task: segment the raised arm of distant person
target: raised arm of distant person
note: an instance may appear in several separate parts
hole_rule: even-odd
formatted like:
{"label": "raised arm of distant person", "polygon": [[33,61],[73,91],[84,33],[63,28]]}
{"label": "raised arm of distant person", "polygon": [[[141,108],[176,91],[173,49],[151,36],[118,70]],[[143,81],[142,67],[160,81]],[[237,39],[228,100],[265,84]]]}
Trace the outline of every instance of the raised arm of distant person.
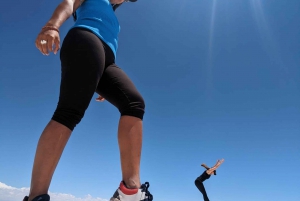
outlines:
{"label": "raised arm of distant person", "polygon": [[224,162],[224,159],[220,159],[222,160],[217,160],[216,164],[211,168],[209,168],[206,172],[207,174],[212,175],[215,171],[216,173],[216,169]]}

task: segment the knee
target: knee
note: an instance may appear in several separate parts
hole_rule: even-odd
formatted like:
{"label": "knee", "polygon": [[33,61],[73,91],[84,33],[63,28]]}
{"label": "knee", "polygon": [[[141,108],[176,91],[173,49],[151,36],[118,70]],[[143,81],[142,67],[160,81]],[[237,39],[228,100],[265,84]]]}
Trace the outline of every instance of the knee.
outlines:
{"label": "knee", "polygon": [[139,93],[138,95],[134,96],[127,104],[120,108],[119,109],[121,116],[125,115],[132,116],[142,119],[144,119],[143,118],[145,111],[145,102],[143,98]]}
{"label": "knee", "polygon": [[200,185],[198,184],[203,183],[203,181],[199,180],[199,178],[195,180],[195,185]]}
{"label": "knee", "polygon": [[200,191],[203,185],[203,183],[201,181],[197,180],[195,180],[195,185]]}
{"label": "knee", "polygon": [[69,128],[69,129],[73,131],[76,125],[80,122],[84,115],[84,111],[80,111],[76,109],[72,108],[64,107],[58,107],[54,113],[52,120],[54,120]]}

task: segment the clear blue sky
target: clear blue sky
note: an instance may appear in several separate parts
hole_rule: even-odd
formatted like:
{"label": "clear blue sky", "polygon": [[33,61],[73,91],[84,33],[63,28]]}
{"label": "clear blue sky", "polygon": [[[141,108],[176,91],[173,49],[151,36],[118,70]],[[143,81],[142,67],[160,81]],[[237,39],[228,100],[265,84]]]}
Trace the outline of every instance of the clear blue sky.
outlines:
{"label": "clear blue sky", "polygon": [[[144,138],[141,171],[142,182],[149,181],[151,185],[150,189],[155,201],[165,201],[202,200],[201,195],[194,185],[194,179],[203,172],[202,164],[213,165],[218,158],[224,158],[225,162],[218,171],[218,175],[205,182],[208,194],[212,201],[300,201],[300,171],[300,32],[299,19],[300,1],[242,0],[140,0],[136,3],[128,3],[118,9],[117,13],[121,26],[121,31],[117,63],[127,72],[143,95],[146,101],[146,112],[144,122]],[[60,75],[60,61],[58,55],[43,56],[35,47],[34,42],[39,30],[50,17],[53,11],[60,1],[33,0],[29,1],[2,1],[0,8],[0,173],[0,182],[16,188],[29,187],[32,164],[37,141],[41,132],[53,114],[58,98]],[[72,194],[76,197],[83,197],[88,194],[95,198],[100,197],[108,200],[117,187],[121,177],[116,133],[119,113],[109,102],[100,103],[92,101],[83,120],[76,128],[64,152],[50,188],[51,192]],[[71,18],[60,28],[62,40],[73,22]]]}

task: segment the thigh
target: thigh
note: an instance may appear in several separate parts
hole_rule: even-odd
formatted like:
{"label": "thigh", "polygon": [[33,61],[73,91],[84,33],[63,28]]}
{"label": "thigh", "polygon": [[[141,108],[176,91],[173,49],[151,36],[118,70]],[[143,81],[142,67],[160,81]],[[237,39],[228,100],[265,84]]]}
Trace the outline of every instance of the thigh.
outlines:
{"label": "thigh", "polygon": [[69,31],[63,43],[60,56],[61,58],[62,74],[61,79],[60,94],[58,106],[59,107],[76,109],[80,114],[85,112],[96,89],[99,81],[103,73],[105,65],[105,52],[103,48],[103,45],[100,39],[92,33],[86,30],[76,28]]}
{"label": "thigh", "polygon": [[195,180],[195,184],[198,189],[198,190],[202,192],[204,188],[204,187],[203,183],[198,180]]}
{"label": "thigh", "polygon": [[[142,107],[144,107],[144,101],[141,95],[137,89],[134,84],[124,71],[115,64],[111,64],[105,69],[101,78],[98,85],[96,92],[102,96],[108,101],[118,108],[121,111],[129,105],[138,104],[142,104],[141,108]],[[144,108],[141,109],[144,110]]]}

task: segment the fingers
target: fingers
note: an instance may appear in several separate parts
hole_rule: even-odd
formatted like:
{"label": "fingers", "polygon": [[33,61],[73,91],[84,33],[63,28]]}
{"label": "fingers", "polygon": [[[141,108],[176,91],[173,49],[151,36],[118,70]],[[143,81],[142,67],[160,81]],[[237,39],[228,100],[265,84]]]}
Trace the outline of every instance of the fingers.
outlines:
{"label": "fingers", "polygon": [[49,40],[47,42],[46,47],[47,45],[47,50],[46,50],[49,55],[49,50],[50,52],[53,51],[54,39],[55,38],[49,38]]}
{"label": "fingers", "polygon": [[37,48],[38,48],[43,55],[46,55],[47,53],[47,44],[48,42],[47,37],[42,34],[39,34],[37,38],[35,43]]}
{"label": "fingers", "polygon": [[222,160],[217,160],[217,162],[215,166],[215,167],[219,167],[224,161],[224,159],[220,159]]}
{"label": "fingers", "polygon": [[45,36],[43,40],[42,38],[44,37],[38,37],[38,39],[36,41],[36,45],[37,47],[43,55],[49,55],[48,48],[49,42],[46,38]]}
{"label": "fingers", "polygon": [[60,48],[60,39],[59,38],[55,38],[57,39],[53,42],[55,43],[55,48],[53,52],[55,53],[53,54],[57,54],[57,53]]}
{"label": "fingers", "polygon": [[221,164],[224,162],[224,159],[222,159],[217,161]]}
{"label": "fingers", "polygon": [[42,54],[44,54],[43,51],[43,47],[41,47],[45,44],[43,43],[48,41],[44,40],[41,40],[41,37],[39,37],[37,38],[35,43],[37,48],[39,49]]}
{"label": "fingers", "polygon": [[[41,40],[42,53],[45,55],[49,55],[48,48],[48,44],[49,44],[48,40]],[[47,42],[44,42],[45,41]]]}

